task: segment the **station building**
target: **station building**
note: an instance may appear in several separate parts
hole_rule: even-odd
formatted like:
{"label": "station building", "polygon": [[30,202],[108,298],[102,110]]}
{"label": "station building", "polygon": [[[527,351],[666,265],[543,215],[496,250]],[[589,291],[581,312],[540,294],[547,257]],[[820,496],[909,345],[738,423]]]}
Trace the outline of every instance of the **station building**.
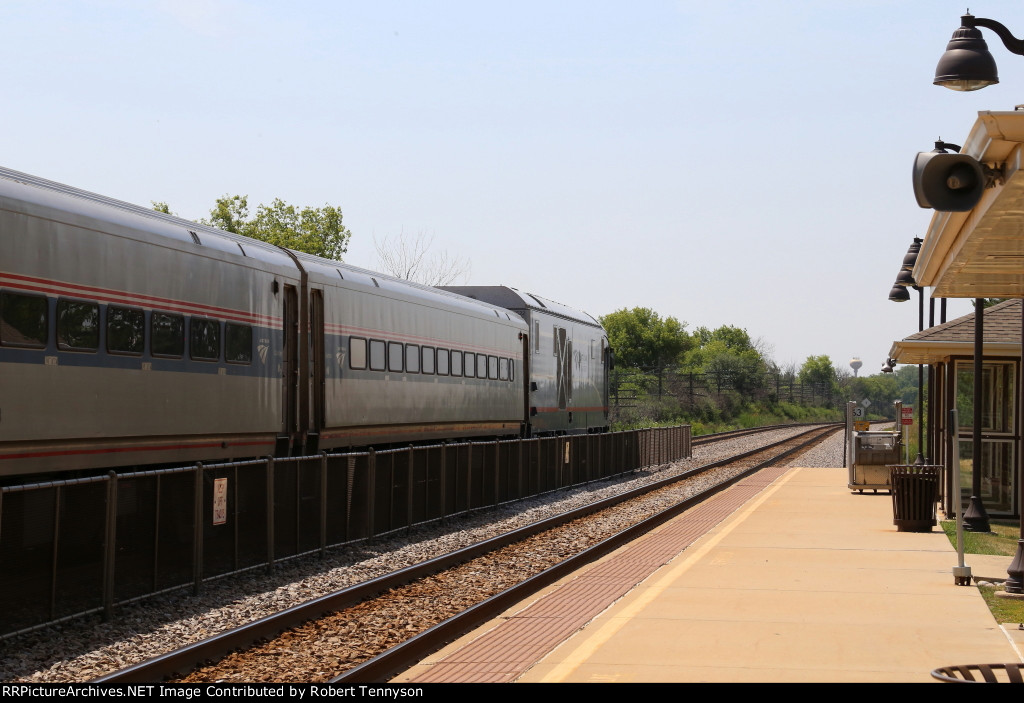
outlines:
{"label": "station building", "polygon": [[[911,272],[916,288],[929,289],[931,298],[1001,298],[1010,300],[914,334],[894,344],[889,355],[901,364],[928,364],[932,381],[926,396],[930,409],[925,420],[928,433],[928,461],[950,467],[948,409],[955,407],[959,410],[959,445],[964,486],[969,494],[971,482],[973,426],[974,337],[976,317],[980,312],[983,338],[981,447],[982,501],[991,517],[1021,514],[1022,464],[1021,395],[1022,307],[1020,299],[1024,297],[1024,109],[1011,111],[982,111],[979,115],[959,153],[970,156],[985,167],[988,182],[976,204],[968,211],[935,211]],[[951,509],[953,471],[946,471],[945,506]]]}
{"label": "station building", "polygon": [[[982,499],[990,517],[1020,515],[1018,458],[1022,455],[1019,403],[1019,386],[1021,354],[1022,300],[1011,299],[985,309],[983,313],[982,422]],[[964,500],[970,496],[973,441],[973,406],[975,314],[971,313],[912,335],[893,344],[889,356],[902,364],[928,365],[926,436],[925,456],[929,463],[952,467],[949,409],[958,409],[959,457]],[[947,514],[953,510],[952,497],[956,495],[954,472],[946,472],[942,492],[943,504]]]}

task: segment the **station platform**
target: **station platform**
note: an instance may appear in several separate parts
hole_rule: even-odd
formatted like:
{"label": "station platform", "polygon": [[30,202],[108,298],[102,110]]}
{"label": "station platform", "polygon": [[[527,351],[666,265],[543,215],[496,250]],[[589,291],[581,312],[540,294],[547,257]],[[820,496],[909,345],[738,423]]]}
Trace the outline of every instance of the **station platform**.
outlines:
{"label": "station platform", "polygon": [[[851,493],[845,468],[780,468],[763,470],[523,603],[392,680],[396,683],[461,682],[614,682],[633,683],[744,682],[931,682],[930,671],[943,666],[1021,662],[1024,634],[1017,624],[998,626],[976,588],[955,585],[956,552],[938,526],[929,533],[897,532],[889,494]],[[974,577],[1005,578],[1010,557],[965,556]]]}

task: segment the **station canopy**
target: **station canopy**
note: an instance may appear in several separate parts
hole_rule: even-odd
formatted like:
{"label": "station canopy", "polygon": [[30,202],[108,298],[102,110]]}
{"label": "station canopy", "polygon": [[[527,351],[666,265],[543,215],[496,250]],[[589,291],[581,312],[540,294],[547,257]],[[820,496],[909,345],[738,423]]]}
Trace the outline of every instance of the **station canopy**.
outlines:
{"label": "station canopy", "polygon": [[[927,364],[945,361],[954,356],[974,356],[975,313],[966,315],[922,331],[893,343],[889,356],[901,364]],[[1021,300],[1015,299],[1001,302],[984,310],[983,330],[984,336],[983,352],[986,357],[1003,357],[1018,358],[1021,354]]]}
{"label": "station canopy", "polygon": [[1024,297],[1024,164],[1024,109],[1006,112],[981,111],[961,151],[985,164],[1003,168],[1003,182],[985,190],[980,202],[969,212],[935,212],[925,237],[912,274],[918,286],[932,288],[932,297],[965,298],[990,297],[1005,298]]}

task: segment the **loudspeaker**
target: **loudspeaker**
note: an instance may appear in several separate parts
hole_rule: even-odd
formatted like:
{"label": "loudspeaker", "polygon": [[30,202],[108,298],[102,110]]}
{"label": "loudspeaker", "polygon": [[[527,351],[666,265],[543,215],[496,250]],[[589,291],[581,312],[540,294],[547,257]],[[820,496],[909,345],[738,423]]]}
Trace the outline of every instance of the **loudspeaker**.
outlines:
{"label": "loudspeaker", "polygon": [[915,196],[920,207],[944,211],[961,212],[971,210],[979,201],[985,188],[986,178],[982,165],[972,156],[931,151],[917,154],[913,169],[913,183]]}

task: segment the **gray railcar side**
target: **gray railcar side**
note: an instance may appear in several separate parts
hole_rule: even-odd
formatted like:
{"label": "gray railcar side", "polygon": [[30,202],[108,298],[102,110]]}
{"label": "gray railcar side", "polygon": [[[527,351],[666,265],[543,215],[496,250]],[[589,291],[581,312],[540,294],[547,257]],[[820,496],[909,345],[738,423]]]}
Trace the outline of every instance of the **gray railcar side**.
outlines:
{"label": "gray railcar side", "polygon": [[608,430],[608,388],[609,354],[607,337],[599,322],[588,314],[539,296],[503,286],[448,286],[445,290],[507,308],[520,315],[527,322],[530,338],[528,359],[530,428],[534,434],[595,432]]}
{"label": "gray railcar side", "polygon": [[[281,294],[288,286],[298,286],[298,270],[285,252],[261,243],[246,243],[246,253],[231,239],[189,223],[113,206],[92,195],[9,171],[0,171],[0,232],[4,254],[0,262],[0,303],[10,308],[23,304],[45,306],[46,337],[28,342],[8,323],[0,334],[0,476],[110,466],[238,457],[271,453],[284,428],[280,367],[283,359]],[[141,321],[146,343],[135,352],[112,352],[107,348],[110,316],[125,314]],[[150,343],[154,316],[180,328],[185,343],[181,353],[155,354]],[[229,323],[233,334],[251,335],[248,361],[227,361],[223,349]],[[188,341],[193,332],[220,346],[216,359],[194,359]],[[82,346],[60,329],[68,320],[90,340]]]}
{"label": "gray railcar side", "polygon": [[[303,254],[295,254],[308,274],[310,294],[322,291],[324,341],[323,401],[316,399],[318,382],[314,378],[310,392],[312,424],[320,449],[472,436],[505,436],[521,434],[524,421],[523,347],[528,329],[521,319],[505,310],[435,289]],[[374,369],[364,363],[352,363],[352,343],[369,344],[375,342],[402,346],[409,362],[392,367],[390,356],[386,369]],[[471,376],[440,372],[436,359],[441,351],[484,358],[492,368],[479,369]],[[431,367],[425,361],[428,351],[434,361]],[[323,408],[317,421],[319,402]]]}

